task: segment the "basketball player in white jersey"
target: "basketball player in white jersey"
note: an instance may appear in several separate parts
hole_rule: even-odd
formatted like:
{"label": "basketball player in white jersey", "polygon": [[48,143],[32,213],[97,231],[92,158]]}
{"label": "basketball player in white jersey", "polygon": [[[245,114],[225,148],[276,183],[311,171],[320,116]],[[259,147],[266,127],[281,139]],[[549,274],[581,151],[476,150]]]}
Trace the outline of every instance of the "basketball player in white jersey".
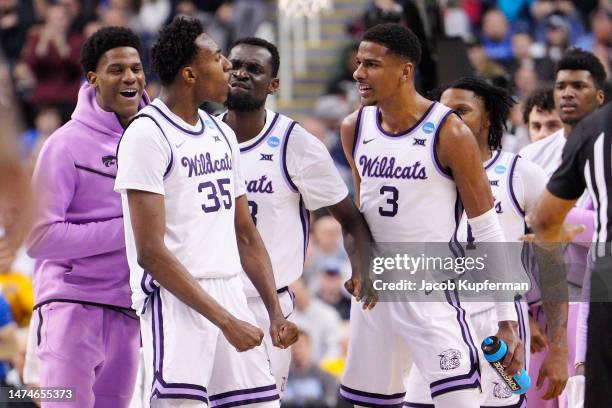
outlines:
{"label": "basketball player in white jersey", "polygon": [[[525,217],[535,206],[540,195],[545,189],[547,177],[540,167],[512,153],[501,150],[501,140],[505,127],[507,117],[514,102],[505,90],[491,85],[481,79],[473,78],[463,78],[446,85],[436,92],[438,100],[459,114],[476,138],[495,202],[495,208],[505,235],[509,242],[518,242],[518,238],[524,234],[526,228]],[[481,405],[489,407],[527,407],[525,395],[514,395],[485,361],[482,366],[482,386]],[[495,331],[497,318],[493,302],[463,302],[470,315],[471,320],[479,338],[485,338]],[[418,368],[412,368],[407,382],[406,407],[434,407],[428,393],[422,391],[426,385]],[[516,281],[525,281],[522,247],[520,244],[510,244],[511,260]],[[529,327],[526,301],[517,302],[520,334],[529,351]],[[459,242],[473,243],[472,233],[468,233],[467,220],[464,213],[458,233]],[[555,388],[552,383],[549,388]],[[528,367],[529,357],[526,361]]]}
{"label": "basketball player in white jersey", "polygon": [[240,161],[238,144],[232,129],[198,108],[205,101],[224,102],[229,88],[226,77],[230,64],[210,37],[203,33],[201,23],[180,16],[161,30],[159,38],[152,50],[153,67],[160,77],[162,86],[160,97],[138,114],[126,131],[118,148],[118,173],[115,188],[122,193],[128,260],[130,264],[134,307],[141,315],[141,330],[145,364],[145,382],[151,385],[152,407],[229,407],[239,405],[278,407],[278,394],[269,366],[267,353],[261,342],[263,335],[248,307],[240,275],[243,268],[263,300],[269,315],[272,341],[276,347],[287,347],[297,339],[297,327],[284,318],[278,299],[269,258],[249,213]]}
{"label": "basketball player in white jersey", "polygon": [[[476,241],[505,241],[495,210],[490,186],[482,165],[477,144],[468,127],[446,106],[426,99],[417,93],[414,86],[414,71],[420,59],[420,42],[410,30],[399,24],[382,24],[367,30],[359,46],[355,78],[364,107],[344,120],[341,130],[344,151],[351,165],[360,206],[376,242],[442,242],[454,246],[453,237],[464,206]],[[479,408],[480,364],[473,330],[455,292],[447,292],[447,303],[379,302],[373,310],[362,311],[355,302],[352,307],[349,348],[340,394],[355,405],[372,406],[401,406],[405,395],[403,377],[409,365],[408,354],[424,376],[436,407]],[[524,349],[520,340],[517,314],[512,304],[497,304],[498,329],[496,334],[509,344],[510,352],[503,363],[508,374],[515,374],[524,365]],[[506,266],[496,265],[493,270],[498,271]]]}
{"label": "basketball player in white jersey", "polygon": [[[228,111],[220,117],[235,131],[240,144],[241,164],[246,176],[247,195],[252,217],[271,257],[277,290],[284,315],[289,317],[293,311],[293,299],[288,287],[300,277],[303,270],[304,256],[308,240],[309,212],[326,207],[352,237],[355,252],[361,254],[366,253],[371,240],[370,234],[363,218],[348,195],[348,191],[335,166],[325,146],[296,122],[288,117],[265,108],[267,96],[276,92],[279,85],[278,72],[280,61],[276,46],[261,38],[245,38],[239,40],[232,46],[228,58],[232,64],[229,83],[231,87],[227,102]],[[271,364],[279,392],[283,390],[289,370],[291,355],[289,350],[272,347],[272,338],[265,334],[264,341],[269,352]],[[249,281],[244,281],[249,305],[262,329],[269,327],[269,319],[262,299]],[[349,283],[350,288],[358,286],[361,263],[356,263],[353,270],[354,277]]]}

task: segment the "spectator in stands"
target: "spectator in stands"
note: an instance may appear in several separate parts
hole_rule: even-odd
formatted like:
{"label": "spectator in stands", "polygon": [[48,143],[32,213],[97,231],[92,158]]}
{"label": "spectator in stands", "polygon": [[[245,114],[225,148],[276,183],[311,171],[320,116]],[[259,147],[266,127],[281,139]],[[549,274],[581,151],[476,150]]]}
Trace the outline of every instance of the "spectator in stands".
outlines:
{"label": "spectator in stands", "polygon": [[538,85],[538,79],[537,74],[533,67],[524,66],[517,70],[514,76],[514,86],[515,84],[514,94],[515,98],[520,101],[525,100],[528,96],[534,92]]}
{"label": "spectator in stands", "polygon": [[512,58],[511,36],[508,22],[504,14],[500,10],[492,9],[485,13],[483,20],[483,24],[481,37],[481,41],[487,56],[492,59],[498,61],[503,61]]}
{"label": "spectator in stands", "polygon": [[11,66],[18,60],[27,37],[28,30],[34,21],[34,12],[31,0],[0,0],[0,46],[4,52],[4,56]]}
{"label": "spectator in stands", "polygon": [[340,315],[341,319],[345,320],[349,319],[351,303],[350,296],[344,288],[344,284],[345,280],[338,269],[330,268],[324,271],[319,277],[317,288],[317,296],[323,301],[334,308]]}
{"label": "spectator in stands", "polygon": [[545,40],[543,45],[544,49],[544,57],[549,59],[554,63],[559,61],[570,44],[570,21],[563,15],[554,14],[547,18],[544,24],[544,30]]}
{"label": "spectator in stands", "polygon": [[283,396],[283,401],[282,406],[285,408],[331,408],[336,407],[338,388],[338,382],[335,377],[319,368],[316,361],[313,357],[311,339],[306,331],[300,330],[298,341],[291,348],[292,360],[286,387]]}
{"label": "spectator in stands", "polygon": [[49,105],[56,105],[60,111],[63,120],[68,121],[75,105],[80,85],[81,69],[79,62],[79,55],[83,40],[81,34],[69,32],[70,20],[66,15],[63,7],[59,5],[52,5],[47,10],[47,17],[43,25],[32,29],[24,51],[24,58],[36,81],[31,100],[34,106]]}
{"label": "spectator in stands", "polygon": [[530,7],[534,0],[496,0],[494,2],[496,7],[503,13],[510,24],[514,29],[527,27],[530,22]]}
{"label": "spectator in stands", "polygon": [[591,32],[585,34],[577,41],[575,45],[585,50],[593,52],[598,46],[606,48],[609,53],[612,49],[612,7],[605,8],[601,7],[593,12],[590,18],[590,24]]}
{"label": "spectator in stands", "polygon": [[339,223],[332,217],[328,215],[324,215],[313,222],[311,239],[306,258],[304,271],[304,275],[311,287],[316,287],[318,276],[328,270],[335,270],[340,271],[341,275],[347,279],[350,277],[351,266],[343,245],[342,229]]}
{"label": "spectator in stands", "polygon": [[504,61],[504,65],[512,76],[521,68],[526,68],[533,69],[541,81],[552,81],[554,74],[554,65],[550,59],[537,57],[534,52],[534,46],[532,36],[527,32],[518,32],[513,35],[511,40],[512,44],[512,48],[513,58]]}
{"label": "spectator in stands", "polygon": [[543,41],[544,35],[544,29],[548,18],[554,15],[560,16],[566,19],[569,25],[570,37],[573,41],[578,38],[584,33],[584,26],[580,12],[576,9],[576,4],[587,3],[587,1],[581,0],[574,1],[562,0],[535,0],[532,5],[531,10],[531,14],[535,21],[535,38],[539,41]]}
{"label": "spectator in stands", "polygon": [[22,156],[32,167],[32,169],[39,151],[43,144],[50,135],[61,126],[62,122],[59,112],[57,109],[51,106],[40,106],[37,110],[34,120],[34,128],[27,130],[22,137]]}
{"label": "spectator in stands", "polygon": [[545,87],[537,90],[527,99],[524,105],[522,116],[524,122],[528,128],[530,141],[533,142],[540,140],[549,136],[553,133],[562,128],[563,124],[555,108],[553,95],[553,91],[551,87]]}
{"label": "spectator in stands", "polygon": [[290,287],[295,296],[295,309],[292,316],[298,327],[307,328],[310,336],[310,347],[312,351],[312,359],[317,362],[325,358],[337,358],[340,354],[337,329],[340,324],[341,320],[336,310],[319,299],[311,296],[311,293],[302,278],[293,283]]}
{"label": "spectator in stands", "polygon": [[488,57],[482,44],[479,40],[473,38],[466,41],[468,59],[472,67],[474,76],[479,76],[488,79],[494,84],[503,88],[507,88],[510,82],[510,76],[502,65]]}

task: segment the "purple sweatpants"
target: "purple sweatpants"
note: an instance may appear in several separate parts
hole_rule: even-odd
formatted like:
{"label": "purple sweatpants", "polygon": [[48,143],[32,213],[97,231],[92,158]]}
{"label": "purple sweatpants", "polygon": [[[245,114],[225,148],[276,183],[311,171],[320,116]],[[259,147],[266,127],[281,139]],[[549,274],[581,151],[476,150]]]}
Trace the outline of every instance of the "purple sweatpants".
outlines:
{"label": "purple sweatpants", "polygon": [[[547,353],[547,350],[531,354],[528,373],[532,380],[532,386],[527,393],[527,399],[529,408],[568,408],[568,401],[565,391],[558,397],[552,400],[542,400],[541,398],[545,393],[549,382],[545,380],[544,384],[540,390],[537,390],[535,386],[541,366]],[[570,304],[568,308],[567,338],[568,342],[568,370],[570,376],[574,375],[574,362],[576,346],[576,326],[579,308],[579,304]],[[532,306],[530,309],[536,318],[541,330],[544,331],[546,327],[546,320],[541,306]]]}
{"label": "purple sweatpants", "polygon": [[65,408],[127,408],[134,390],[140,345],[139,322],[136,317],[110,308],[63,302],[54,302],[42,306],[41,313],[35,312],[36,318],[42,317],[42,323],[38,321],[39,333],[37,351],[40,374],[40,387],[69,387],[74,389],[76,400],[72,402],[43,403],[43,407]]}

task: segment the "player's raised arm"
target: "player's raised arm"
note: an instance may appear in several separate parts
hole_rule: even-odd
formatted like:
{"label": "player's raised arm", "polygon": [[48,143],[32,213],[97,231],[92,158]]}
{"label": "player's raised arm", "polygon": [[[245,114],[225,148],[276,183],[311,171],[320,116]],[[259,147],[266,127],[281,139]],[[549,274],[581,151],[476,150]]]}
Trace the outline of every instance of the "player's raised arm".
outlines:
{"label": "player's raised arm", "polygon": [[236,198],[236,211],[235,220],[236,236],[242,265],[245,272],[259,293],[268,311],[270,319],[270,333],[274,345],[283,348],[288,347],[298,339],[298,330],[295,324],[286,320],[282,312],[278,299],[272,265],[262,239],[253,222],[249,209],[246,194]]}
{"label": "player's raised arm", "polygon": [[[496,213],[489,183],[480,158],[480,153],[476,140],[467,126],[456,115],[449,115],[442,127],[437,150],[441,165],[451,171],[476,241],[485,242],[506,242]],[[524,346],[520,340],[516,313],[512,302],[497,302],[496,306],[499,322],[499,329],[497,336],[503,338],[508,345],[508,352],[504,362],[507,373],[512,374],[516,373],[524,366]],[[505,272],[506,264],[503,250],[498,256],[492,258],[496,260],[496,264],[492,265],[499,277],[503,278],[510,275]]]}

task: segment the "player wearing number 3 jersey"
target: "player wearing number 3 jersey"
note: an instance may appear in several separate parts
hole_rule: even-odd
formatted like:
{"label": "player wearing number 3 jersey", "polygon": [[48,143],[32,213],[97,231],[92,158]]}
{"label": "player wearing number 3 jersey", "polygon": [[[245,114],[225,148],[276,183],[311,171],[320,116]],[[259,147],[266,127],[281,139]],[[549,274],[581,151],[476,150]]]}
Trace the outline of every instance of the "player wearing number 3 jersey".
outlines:
{"label": "player wearing number 3 jersey", "polygon": [[278,300],[269,258],[249,214],[236,137],[230,128],[197,108],[205,101],[224,102],[228,89],[226,74],[231,64],[220,54],[218,47],[203,31],[198,21],[178,17],[160,32],[160,36],[152,51],[153,66],[160,76],[163,87],[159,98],[138,114],[126,131],[118,148],[118,172],[115,189],[121,192],[126,224],[126,242],[133,295],[133,306],[141,315],[141,329],[145,360],[145,384],[152,384],[151,399],[155,407],[227,407],[239,405],[277,407],[279,398],[269,366],[266,350],[260,345],[263,335],[248,307],[240,276],[243,267],[262,299],[269,315],[271,336],[276,347],[287,347],[297,339],[297,328],[283,317]]}
{"label": "player wearing number 3 jersey", "polygon": [[[419,41],[410,30],[398,24],[382,24],[367,30],[359,46],[356,70],[353,75],[358,84],[363,108],[346,118],[341,129],[343,147],[352,169],[360,206],[376,242],[410,243],[435,242],[448,243],[450,250],[457,248],[456,233],[461,215],[465,208],[476,241],[505,241],[495,210],[490,187],[481,163],[478,147],[471,132],[447,106],[426,99],[417,93],[414,86],[414,71],[419,62],[421,51]],[[340,395],[355,405],[371,407],[402,407],[405,392],[403,377],[412,359],[426,380],[435,407],[479,408],[480,369],[475,334],[456,292],[446,292],[446,302],[381,302],[372,310],[364,311],[352,304],[349,349]],[[508,342],[514,356],[505,361],[508,373],[514,374],[523,366],[522,344],[518,336],[517,317],[513,305],[500,306],[498,335]],[[505,270],[503,265],[497,264],[490,269],[500,272]]]}

